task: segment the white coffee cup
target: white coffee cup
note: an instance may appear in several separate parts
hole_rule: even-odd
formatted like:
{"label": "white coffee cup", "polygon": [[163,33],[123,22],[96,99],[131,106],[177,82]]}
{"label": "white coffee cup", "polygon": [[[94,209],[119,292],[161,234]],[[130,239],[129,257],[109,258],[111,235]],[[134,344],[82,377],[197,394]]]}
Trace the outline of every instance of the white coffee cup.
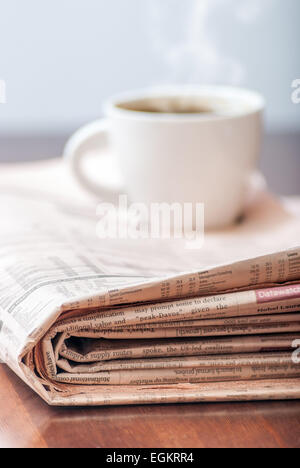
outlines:
{"label": "white coffee cup", "polygon": [[131,202],[146,203],[205,203],[205,224],[207,228],[219,228],[233,223],[238,216],[242,214],[245,206],[250,180],[256,168],[261,146],[262,126],[262,116],[265,103],[263,97],[255,92],[238,88],[214,86],[180,87],[159,90],[146,90],[123,94],[110,100],[106,107],[107,118],[91,123],[77,131],[67,143],[64,154],[75,176],[84,187],[102,197],[115,197],[115,191],[96,183],[84,172],[82,162],[89,151],[99,150],[99,158],[103,148],[110,148],[116,156],[124,182],[124,187],[120,189],[120,193],[127,193]]}

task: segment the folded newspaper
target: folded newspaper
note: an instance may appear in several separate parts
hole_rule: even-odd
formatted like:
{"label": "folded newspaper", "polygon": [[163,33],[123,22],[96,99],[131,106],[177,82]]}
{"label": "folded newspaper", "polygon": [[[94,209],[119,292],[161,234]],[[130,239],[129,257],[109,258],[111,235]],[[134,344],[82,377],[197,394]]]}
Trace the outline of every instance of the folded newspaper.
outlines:
{"label": "folded newspaper", "polygon": [[100,405],[243,400],[300,399],[300,366],[299,362],[300,330],[300,203],[278,200],[258,188],[242,221],[226,231],[207,234],[202,249],[190,251],[185,249],[183,241],[139,241],[99,239],[96,234],[96,201],[85,197],[74,184],[60,161],[15,167],[3,167],[0,179],[1,240],[0,245],[0,357],[33,389],[50,405]]}

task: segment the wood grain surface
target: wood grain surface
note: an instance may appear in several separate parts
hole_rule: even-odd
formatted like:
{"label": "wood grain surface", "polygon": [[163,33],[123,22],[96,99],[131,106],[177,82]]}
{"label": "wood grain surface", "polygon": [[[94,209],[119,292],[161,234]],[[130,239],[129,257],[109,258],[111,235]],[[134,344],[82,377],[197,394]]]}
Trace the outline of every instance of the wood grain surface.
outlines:
{"label": "wood grain surface", "polygon": [[268,448],[300,448],[300,401],[211,404],[196,404],[157,406],[111,407],[87,408],[53,408],[48,406],[16,376],[5,365],[0,364],[0,448],[7,448],[162,448],[224,448],[245,448],[249,447]]}

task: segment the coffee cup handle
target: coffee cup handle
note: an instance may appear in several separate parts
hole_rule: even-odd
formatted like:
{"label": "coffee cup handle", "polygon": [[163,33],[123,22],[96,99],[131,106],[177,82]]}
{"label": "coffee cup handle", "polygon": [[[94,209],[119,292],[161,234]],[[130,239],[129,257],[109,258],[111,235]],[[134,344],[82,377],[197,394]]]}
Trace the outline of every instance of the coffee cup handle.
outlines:
{"label": "coffee cup handle", "polygon": [[95,183],[84,171],[82,163],[87,154],[92,151],[108,148],[109,144],[109,121],[106,119],[101,119],[86,125],[81,128],[70,138],[65,146],[63,153],[63,156],[80,185],[98,197],[109,199],[112,201],[116,198],[116,189],[111,188]]}

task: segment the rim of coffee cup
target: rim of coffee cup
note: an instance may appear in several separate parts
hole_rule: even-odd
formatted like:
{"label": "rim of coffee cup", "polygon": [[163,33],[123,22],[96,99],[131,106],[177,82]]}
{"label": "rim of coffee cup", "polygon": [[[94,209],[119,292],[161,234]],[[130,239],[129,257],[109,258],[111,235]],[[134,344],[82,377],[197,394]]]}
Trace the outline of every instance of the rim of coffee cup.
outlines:
{"label": "rim of coffee cup", "polygon": [[[206,85],[179,85],[177,86],[169,86],[139,89],[134,91],[129,91],[118,94],[106,101],[104,108],[106,114],[110,117],[130,118],[140,120],[158,120],[162,121],[179,120],[197,120],[201,121],[222,120],[234,119],[259,113],[265,109],[266,103],[265,99],[259,92],[246,88],[230,86]],[[212,115],[208,113],[199,114],[197,113],[157,113],[128,109],[118,106],[132,103],[142,99],[177,97],[183,97],[194,95],[200,97],[206,97],[241,100],[247,107],[243,109],[242,105],[240,111],[236,111],[231,114]]]}

